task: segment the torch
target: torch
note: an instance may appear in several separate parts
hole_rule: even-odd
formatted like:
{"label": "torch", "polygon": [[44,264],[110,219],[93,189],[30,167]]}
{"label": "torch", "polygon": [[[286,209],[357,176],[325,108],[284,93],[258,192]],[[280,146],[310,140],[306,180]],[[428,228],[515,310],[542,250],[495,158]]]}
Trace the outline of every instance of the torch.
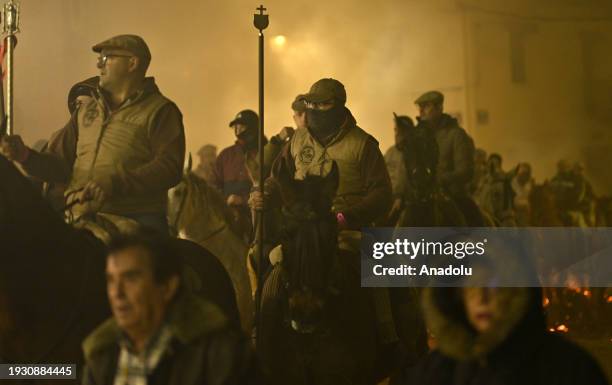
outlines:
{"label": "torch", "polygon": [[[259,168],[259,176],[258,187],[262,194],[264,193],[264,184],[265,180],[264,169],[264,37],[263,30],[267,28],[269,24],[269,20],[268,15],[264,15],[265,8],[261,5],[255,10],[259,12],[255,14],[253,23],[255,27],[259,32],[258,36],[259,38],[259,137],[258,146]],[[257,237],[258,251],[257,286],[255,302],[256,317],[255,324],[259,326],[261,293],[263,285],[264,237],[264,213],[263,209],[258,213],[257,220]]]}
{"label": "torch", "polygon": [[19,6],[11,0],[5,4],[2,11],[3,27],[3,33],[5,37],[7,63],[6,67],[7,67],[6,75],[7,79],[6,92],[6,108],[5,112],[6,120],[6,134],[11,135],[14,133],[13,116],[13,63],[14,51],[17,41],[15,35],[19,30]]}

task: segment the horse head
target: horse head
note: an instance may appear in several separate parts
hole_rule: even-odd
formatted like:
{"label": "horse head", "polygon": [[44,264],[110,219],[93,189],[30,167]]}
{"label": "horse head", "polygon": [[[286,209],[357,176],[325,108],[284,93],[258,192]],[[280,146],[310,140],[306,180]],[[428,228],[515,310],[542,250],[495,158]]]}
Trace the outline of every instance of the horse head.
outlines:
{"label": "horse head", "polygon": [[285,317],[295,331],[302,333],[311,333],[322,329],[330,298],[335,293],[331,280],[331,273],[337,250],[337,223],[332,208],[332,202],[339,184],[339,173],[335,161],[326,176],[308,175],[297,181],[282,161],[280,165],[273,170],[273,175],[279,183],[282,203],[283,229],[281,242],[283,254],[281,265],[283,269],[288,302]]}
{"label": "horse head", "polygon": [[403,155],[408,187],[408,200],[423,202],[431,200],[437,187],[436,176],[436,170],[437,166],[439,149],[432,130],[418,125],[417,127],[408,129],[401,141],[397,146]]}
{"label": "horse head", "polygon": [[189,239],[201,241],[205,240],[222,229],[229,226],[232,220],[232,214],[225,204],[225,199],[215,188],[211,186],[202,178],[192,172],[187,167],[179,184],[168,191],[167,213],[169,226],[173,234]]}

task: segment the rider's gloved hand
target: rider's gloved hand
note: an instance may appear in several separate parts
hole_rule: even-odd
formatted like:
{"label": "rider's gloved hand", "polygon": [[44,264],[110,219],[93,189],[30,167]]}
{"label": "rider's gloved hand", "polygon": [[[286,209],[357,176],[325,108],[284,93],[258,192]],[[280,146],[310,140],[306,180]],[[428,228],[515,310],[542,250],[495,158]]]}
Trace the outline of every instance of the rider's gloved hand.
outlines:
{"label": "rider's gloved hand", "polygon": [[248,203],[249,207],[253,210],[259,211],[263,210],[264,206],[264,195],[259,189],[255,189],[250,192]]}

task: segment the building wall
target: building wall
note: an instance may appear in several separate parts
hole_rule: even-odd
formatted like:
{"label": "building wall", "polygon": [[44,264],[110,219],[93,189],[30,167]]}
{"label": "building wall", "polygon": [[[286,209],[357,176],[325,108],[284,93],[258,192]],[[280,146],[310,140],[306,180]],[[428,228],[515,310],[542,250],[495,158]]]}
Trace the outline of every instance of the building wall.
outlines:
{"label": "building wall", "polygon": [[612,101],[612,50],[606,48],[612,44],[612,20],[606,21],[594,15],[601,3],[587,2],[582,4],[581,13],[575,11],[575,5],[538,10],[526,5],[502,12],[504,6],[500,4],[495,12],[491,11],[491,0],[486,11],[468,9],[469,31],[468,38],[474,47],[469,61],[472,96],[470,106],[473,122],[472,132],[478,145],[491,152],[501,152],[507,170],[521,160],[533,163],[536,176],[541,180],[554,175],[557,161],[562,158],[584,162],[597,190],[603,192],[612,191],[612,176],[605,165],[610,164],[612,140],[609,133]]}

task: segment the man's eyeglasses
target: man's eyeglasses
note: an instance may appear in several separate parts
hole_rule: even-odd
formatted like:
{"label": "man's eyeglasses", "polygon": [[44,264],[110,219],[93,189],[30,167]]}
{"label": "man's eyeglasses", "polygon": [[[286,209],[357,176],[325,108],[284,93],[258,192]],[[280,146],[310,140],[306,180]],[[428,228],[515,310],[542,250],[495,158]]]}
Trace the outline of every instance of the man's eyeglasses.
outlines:
{"label": "man's eyeglasses", "polygon": [[107,62],[108,58],[118,57],[122,57],[129,58],[133,57],[133,55],[129,55],[111,54],[108,54],[100,56],[98,58],[97,64],[98,68],[101,68],[105,66]]}

